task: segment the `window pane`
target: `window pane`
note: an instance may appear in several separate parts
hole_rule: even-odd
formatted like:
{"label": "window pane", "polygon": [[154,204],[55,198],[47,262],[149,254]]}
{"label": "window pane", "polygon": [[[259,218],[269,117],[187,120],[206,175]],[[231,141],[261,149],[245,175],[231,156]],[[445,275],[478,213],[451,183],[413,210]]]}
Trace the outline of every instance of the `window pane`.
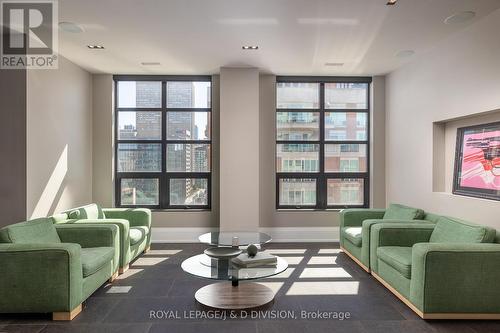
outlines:
{"label": "window pane", "polygon": [[121,205],[159,205],[159,180],[151,178],[122,178],[120,192],[121,190]]}
{"label": "window pane", "polygon": [[161,144],[118,144],[118,172],[161,172]]}
{"label": "window pane", "polygon": [[277,112],[277,140],[319,140],[319,113],[315,112]]}
{"label": "window pane", "polygon": [[167,172],[210,172],[210,144],[167,144]]}
{"label": "window pane", "polygon": [[367,172],[367,144],[327,144],[325,147],[325,172]]}
{"label": "window pane", "polygon": [[364,179],[328,179],[327,184],[327,195],[328,205],[342,205],[340,206],[349,205],[364,205]]}
{"label": "window pane", "polygon": [[319,109],[319,83],[299,83],[277,82],[277,109]]}
{"label": "window pane", "polygon": [[167,82],[167,108],[211,108],[211,82],[200,82],[178,81],[174,81],[170,82]]}
{"label": "window pane", "polygon": [[367,100],[368,84],[364,83],[325,83],[325,109],[367,109]]}
{"label": "window pane", "polygon": [[119,131],[118,135],[120,140],[161,140],[161,112],[150,112],[120,111],[118,114]]}
{"label": "window pane", "polygon": [[277,144],[277,157],[276,164],[278,172],[319,172],[319,144]]}
{"label": "window pane", "polygon": [[167,139],[172,140],[210,140],[211,135],[210,130],[210,112],[167,112]]}
{"label": "window pane", "polygon": [[186,179],[170,179],[170,205],[208,205],[208,183],[207,179],[195,178],[188,178]]}
{"label": "window pane", "polygon": [[347,112],[325,112],[325,140],[335,141],[344,140],[367,141],[367,113]]}
{"label": "window pane", "polygon": [[134,108],[161,108],[161,88],[162,84],[161,82],[143,81],[118,81],[118,107],[125,108],[129,107]]}
{"label": "window pane", "polygon": [[291,205],[298,206],[296,205],[311,206],[316,206],[316,179],[279,179],[279,205]]}

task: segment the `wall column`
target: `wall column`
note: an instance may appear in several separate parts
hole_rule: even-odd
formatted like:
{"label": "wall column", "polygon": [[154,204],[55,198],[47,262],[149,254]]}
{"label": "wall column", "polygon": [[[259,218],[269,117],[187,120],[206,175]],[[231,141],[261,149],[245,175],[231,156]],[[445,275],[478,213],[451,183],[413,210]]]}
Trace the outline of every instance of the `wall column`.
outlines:
{"label": "wall column", "polygon": [[220,73],[220,227],[221,231],[257,231],[259,226],[259,72],[257,68],[232,68],[222,67]]}
{"label": "wall column", "polygon": [[0,219],[0,227],[14,223],[26,220],[27,212],[26,198],[27,190],[26,176],[27,172],[27,143],[26,139],[27,123],[27,101],[26,96],[27,73],[25,69],[21,70],[5,69],[0,71],[0,122],[2,126],[0,133],[0,150],[2,158],[0,165],[0,173],[1,177],[0,186],[0,210],[2,213],[2,219]]}

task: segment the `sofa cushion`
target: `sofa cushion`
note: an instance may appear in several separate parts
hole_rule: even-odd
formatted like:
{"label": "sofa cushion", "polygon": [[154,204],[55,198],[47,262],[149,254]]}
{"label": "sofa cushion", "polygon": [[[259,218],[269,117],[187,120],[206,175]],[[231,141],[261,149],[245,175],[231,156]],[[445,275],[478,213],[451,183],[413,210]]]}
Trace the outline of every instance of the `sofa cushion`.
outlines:
{"label": "sofa cushion", "polygon": [[442,216],[438,221],[431,235],[429,242],[450,243],[491,243],[495,241],[496,231],[495,229],[489,227],[478,225],[462,220],[455,218]]}
{"label": "sofa cushion", "polygon": [[81,248],[81,258],[83,274],[83,277],[87,277],[97,272],[98,271],[112,260],[114,256],[114,248],[110,247],[97,247],[93,248]]}
{"label": "sofa cushion", "polygon": [[344,237],[347,239],[357,247],[361,247],[362,243],[362,227],[349,227],[344,229]]}
{"label": "sofa cushion", "polygon": [[146,238],[148,231],[149,231],[147,227],[143,226],[138,226],[140,227],[131,227],[130,230],[130,245],[134,245],[141,242]]}
{"label": "sofa cushion", "polygon": [[388,246],[386,247],[379,247],[377,250],[377,254],[378,258],[396,270],[402,275],[406,278],[410,279],[411,277],[412,251],[412,247],[406,247]]}
{"label": "sofa cushion", "polygon": [[66,213],[58,213],[60,214],[55,214],[49,217],[50,218],[51,218],[53,223],[55,224],[66,223],[66,222],[68,219],[68,214]]}
{"label": "sofa cushion", "polygon": [[0,242],[5,243],[59,243],[61,242],[51,218],[39,218],[36,219],[7,226],[1,229],[0,230]]}
{"label": "sofa cushion", "polygon": [[104,213],[102,209],[99,205],[95,204],[90,204],[88,205],[72,209],[68,211],[67,212],[69,219],[104,219],[105,217]]}
{"label": "sofa cushion", "polygon": [[424,211],[420,209],[406,206],[398,204],[390,204],[389,208],[385,212],[383,219],[400,219],[405,220],[422,219],[424,216]]}

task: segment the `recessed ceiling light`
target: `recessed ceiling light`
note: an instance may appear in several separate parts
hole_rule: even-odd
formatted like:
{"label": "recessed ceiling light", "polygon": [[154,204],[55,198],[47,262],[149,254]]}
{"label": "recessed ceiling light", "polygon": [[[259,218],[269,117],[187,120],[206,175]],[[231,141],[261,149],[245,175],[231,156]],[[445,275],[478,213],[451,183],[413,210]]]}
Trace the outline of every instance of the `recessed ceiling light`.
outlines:
{"label": "recessed ceiling light", "polygon": [[339,67],[344,65],[344,63],[340,62],[328,62],[324,64],[326,65],[325,66]]}
{"label": "recessed ceiling light", "polygon": [[402,58],[400,59],[408,58],[414,55],[415,53],[415,51],[413,50],[403,50],[398,52],[397,51],[396,56],[398,58]]}
{"label": "recessed ceiling light", "polygon": [[389,6],[391,5],[395,5],[396,4],[398,0],[387,0],[389,1],[385,4]]}
{"label": "recessed ceiling light", "polygon": [[160,65],[160,62],[141,62],[141,65],[146,66],[156,66]]}
{"label": "recessed ceiling light", "polygon": [[476,14],[475,12],[471,11],[462,11],[464,12],[459,12],[452,15],[446,18],[444,21],[445,24],[457,24],[466,22],[474,18]]}
{"label": "recessed ceiling light", "polygon": [[72,22],[60,22],[59,24],[59,28],[64,31],[66,32],[75,33],[80,33],[84,32],[84,29],[80,26]]}
{"label": "recessed ceiling light", "polygon": [[105,47],[101,45],[88,45],[86,46],[90,49],[97,49],[101,50],[106,48]]}
{"label": "recessed ceiling light", "polygon": [[259,49],[259,46],[242,46],[242,49],[245,50],[255,50]]}

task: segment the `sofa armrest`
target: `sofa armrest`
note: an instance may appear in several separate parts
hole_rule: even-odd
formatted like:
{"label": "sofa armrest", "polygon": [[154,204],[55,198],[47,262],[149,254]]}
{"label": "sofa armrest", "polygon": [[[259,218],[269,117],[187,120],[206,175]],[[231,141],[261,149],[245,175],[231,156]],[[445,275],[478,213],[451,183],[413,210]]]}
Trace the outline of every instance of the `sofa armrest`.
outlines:
{"label": "sofa armrest", "polygon": [[0,266],[2,270],[0,277],[0,312],[64,312],[71,311],[83,301],[82,296],[83,277],[81,259],[80,244],[55,243],[53,244],[0,244]]}
{"label": "sofa armrest", "polygon": [[344,242],[343,229],[347,227],[361,227],[364,220],[369,219],[382,219],[385,213],[385,209],[365,209],[361,208],[357,209],[353,208],[351,209],[344,209],[340,211],[340,245],[344,247]]}
{"label": "sofa armrest", "polygon": [[77,220],[72,223],[67,225],[71,226],[88,225],[102,225],[100,226],[109,225],[114,225],[118,227],[119,231],[118,235],[119,239],[119,247],[121,255],[119,261],[119,266],[124,267],[128,262],[128,254],[130,250],[130,232],[129,221],[125,219],[111,218],[107,218],[105,219],[85,219]]}
{"label": "sofa armrest", "polygon": [[345,209],[340,212],[340,225],[341,229],[345,227],[355,226],[356,227],[360,227],[363,221],[369,219],[382,219],[385,213],[385,209],[364,209],[360,208],[358,209]]}
{"label": "sofa armrest", "polygon": [[377,223],[371,227],[369,247],[370,266],[374,272],[378,272],[378,260],[377,251],[378,247],[387,246],[397,246],[410,247],[419,242],[428,242],[436,224],[430,223],[431,222],[426,223],[418,222],[418,220],[412,220],[412,222]]}
{"label": "sofa armrest", "polygon": [[82,248],[103,247],[114,247],[113,266],[113,272],[118,270],[120,263],[120,236],[119,227],[114,224],[99,224],[61,224],[55,226],[62,243],[74,243],[79,244]]}
{"label": "sofa armrest", "polygon": [[106,219],[111,218],[116,219],[125,219],[129,221],[130,225],[135,227],[138,226],[145,226],[151,229],[151,210],[146,208],[104,208],[103,211],[106,217]]}
{"label": "sofa armrest", "polygon": [[363,245],[361,251],[361,261],[366,263],[370,263],[370,237],[372,230],[373,226],[381,223],[386,224],[396,224],[401,225],[405,224],[406,226],[420,223],[425,223],[430,224],[430,222],[426,220],[415,220],[393,219],[369,219],[362,221],[362,243]]}
{"label": "sofa armrest", "polygon": [[500,244],[468,243],[421,243],[413,245],[412,254],[412,268],[410,290],[410,300],[417,308],[426,313],[461,313],[465,312],[480,313],[500,313],[500,290],[497,285],[500,278]]}

